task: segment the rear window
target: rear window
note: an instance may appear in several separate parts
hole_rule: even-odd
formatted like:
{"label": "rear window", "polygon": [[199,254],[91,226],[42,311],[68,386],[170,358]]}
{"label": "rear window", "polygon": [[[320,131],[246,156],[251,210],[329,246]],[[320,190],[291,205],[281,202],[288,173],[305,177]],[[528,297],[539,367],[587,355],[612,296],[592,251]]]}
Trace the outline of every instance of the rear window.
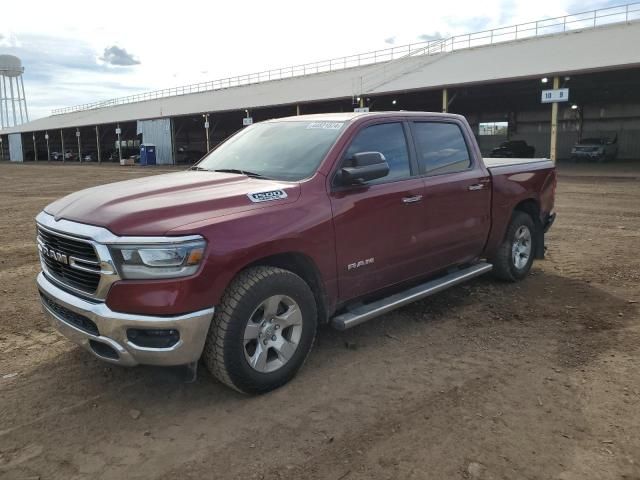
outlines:
{"label": "rear window", "polygon": [[469,153],[464,137],[460,128],[457,124],[440,122],[414,122],[412,129],[416,145],[418,161],[421,173],[433,175],[463,171],[471,167],[471,161]]}

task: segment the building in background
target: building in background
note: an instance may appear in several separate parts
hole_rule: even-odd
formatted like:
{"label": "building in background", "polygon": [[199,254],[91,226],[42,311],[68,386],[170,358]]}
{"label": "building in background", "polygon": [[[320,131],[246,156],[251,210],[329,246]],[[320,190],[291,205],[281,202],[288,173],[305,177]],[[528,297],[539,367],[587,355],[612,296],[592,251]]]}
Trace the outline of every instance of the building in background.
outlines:
{"label": "building in background", "polygon": [[234,132],[254,122],[293,115],[347,111],[444,111],[465,115],[476,135],[482,154],[489,155],[504,142],[523,142],[532,147],[538,156],[569,160],[580,139],[595,139],[616,145],[617,160],[639,160],[640,154],[640,58],[637,47],[640,37],[640,2],[549,18],[493,29],[330,59],[182,86],[54,110],[50,116],[0,130],[0,159],[15,161],[138,161],[141,143],[156,146],[156,164],[192,164]]}

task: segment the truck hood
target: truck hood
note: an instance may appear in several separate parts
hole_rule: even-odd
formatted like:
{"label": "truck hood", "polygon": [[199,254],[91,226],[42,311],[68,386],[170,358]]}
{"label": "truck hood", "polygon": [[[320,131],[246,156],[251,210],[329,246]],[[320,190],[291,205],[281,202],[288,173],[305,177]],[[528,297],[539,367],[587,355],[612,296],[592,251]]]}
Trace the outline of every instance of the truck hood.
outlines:
{"label": "truck hood", "polygon": [[[297,201],[301,190],[298,184],[246,177],[242,175],[200,171],[185,171],[108,184],[79,191],[54,202],[46,207],[45,211],[54,216],[56,220],[64,219],[107,228],[116,235],[165,235],[173,229],[188,224],[253,209],[270,208]],[[276,195],[258,195],[275,191]]]}

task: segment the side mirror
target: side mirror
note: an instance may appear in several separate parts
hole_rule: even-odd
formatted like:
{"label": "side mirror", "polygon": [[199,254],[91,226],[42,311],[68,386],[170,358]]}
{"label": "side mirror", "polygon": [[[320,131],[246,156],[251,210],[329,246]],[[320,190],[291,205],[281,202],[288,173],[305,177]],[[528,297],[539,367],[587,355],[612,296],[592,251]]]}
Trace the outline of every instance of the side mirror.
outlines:
{"label": "side mirror", "polygon": [[372,180],[385,177],[389,172],[389,166],[383,154],[379,152],[361,152],[355,154],[349,159],[345,163],[339,172],[338,180],[341,185],[360,185]]}

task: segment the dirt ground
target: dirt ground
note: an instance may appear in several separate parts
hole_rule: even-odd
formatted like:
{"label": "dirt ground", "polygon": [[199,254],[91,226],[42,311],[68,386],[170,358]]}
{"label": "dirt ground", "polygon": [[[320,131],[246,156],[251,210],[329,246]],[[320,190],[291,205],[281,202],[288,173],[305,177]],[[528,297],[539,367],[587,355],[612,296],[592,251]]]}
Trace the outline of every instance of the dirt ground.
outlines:
{"label": "dirt ground", "polygon": [[503,284],[484,277],[342,333],[324,327],[306,366],[292,383],[263,397],[244,397],[215,382],[201,367],[196,384],[185,384],[180,369],[110,367],[56,334],[41,312],[34,282],[38,270],[33,218],[48,202],[82,187],[162,172],[112,166],[14,165],[0,163],[0,478],[17,479],[135,478],[154,479],[246,478],[285,479],[640,479],[640,312],[640,167],[576,166],[561,168],[557,197],[558,220],[548,236],[548,259],[535,263],[532,275],[520,284]]}

